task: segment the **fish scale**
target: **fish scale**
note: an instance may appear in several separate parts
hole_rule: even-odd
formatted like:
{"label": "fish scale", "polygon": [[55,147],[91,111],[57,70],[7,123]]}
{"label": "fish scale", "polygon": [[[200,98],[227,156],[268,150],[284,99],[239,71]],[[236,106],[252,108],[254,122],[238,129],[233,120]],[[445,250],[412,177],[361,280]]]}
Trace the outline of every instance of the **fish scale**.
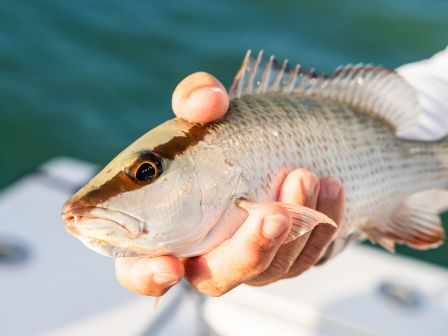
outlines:
{"label": "fish scale", "polygon": [[264,96],[246,96],[233,100],[228,114],[221,122],[214,124],[205,140],[222,148],[226,158],[234,164],[243,167],[244,178],[250,191],[247,197],[255,202],[274,200],[278,192],[279,184],[275,177],[283,171],[301,167],[306,167],[320,176],[332,176],[342,180],[346,190],[346,206],[343,230],[338,233],[343,238],[356,229],[356,218],[375,217],[378,213],[389,214],[404,196],[419,191],[448,185],[448,142],[432,143],[404,140],[396,138],[389,128],[382,123],[333,100],[289,95],[266,95]]}

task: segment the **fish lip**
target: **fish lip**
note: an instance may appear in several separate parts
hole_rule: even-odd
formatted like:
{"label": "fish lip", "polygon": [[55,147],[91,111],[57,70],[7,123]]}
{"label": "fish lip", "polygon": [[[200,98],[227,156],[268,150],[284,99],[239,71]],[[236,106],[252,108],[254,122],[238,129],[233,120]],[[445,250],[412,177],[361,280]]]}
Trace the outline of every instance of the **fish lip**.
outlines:
{"label": "fish lip", "polygon": [[[77,226],[75,217],[79,218],[80,219],[84,218],[95,219],[100,219],[109,221],[115,224],[130,234],[134,234],[127,227],[120,223],[109,219],[101,218],[103,217],[90,216],[79,214],[62,214],[63,219],[65,223],[65,228],[68,232],[74,236],[80,236],[81,232],[77,229]],[[98,240],[97,238],[89,237],[89,238]]]}
{"label": "fish lip", "polygon": [[[137,218],[120,211],[113,209],[103,207],[93,206],[88,206],[84,207],[78,207],[72,208],[65,210],[61,213],[62,218],[65,223],[65,226],[68,232],[74,235],[77,233],[75,221],[76,217],[79,218],[87,218],[94,219],[96,218],[109,221],[117,225],[123,229],[129,234],[133,236],[137,236],[144,232],[144,224]],[[115,219],[106,214],[114,213],[127,219],[128,225],[121,223]],[[99,214],[95,214],[94,211],[100,212]]]}
{"label": "fish lip", "polygon": [[88,237],[79,237],[80,241],[89,248],[102,255],[109,257],[133,257],[142,255],[137,251],[131,249],[127,249],[123,248],[116,244],[107,241],[103,241],[99,239]]}

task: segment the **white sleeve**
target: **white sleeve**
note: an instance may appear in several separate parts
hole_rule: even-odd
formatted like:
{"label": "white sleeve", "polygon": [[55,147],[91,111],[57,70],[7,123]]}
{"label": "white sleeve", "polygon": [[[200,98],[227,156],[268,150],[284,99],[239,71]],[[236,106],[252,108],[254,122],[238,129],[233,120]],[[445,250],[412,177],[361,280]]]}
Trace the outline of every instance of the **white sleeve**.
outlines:
{"label": "white sleeve", "polygon": [[398,68],[397,71],[401,76],[407,80],[410,85],[414,87],[417,93],[419,102],[422,108],[422,113],[419,119],[419,127],[412,131],[411,137],[419,139],[434,140],[442,138],[448,134],[448,48],[438,53],[429,59],[404,65]]}

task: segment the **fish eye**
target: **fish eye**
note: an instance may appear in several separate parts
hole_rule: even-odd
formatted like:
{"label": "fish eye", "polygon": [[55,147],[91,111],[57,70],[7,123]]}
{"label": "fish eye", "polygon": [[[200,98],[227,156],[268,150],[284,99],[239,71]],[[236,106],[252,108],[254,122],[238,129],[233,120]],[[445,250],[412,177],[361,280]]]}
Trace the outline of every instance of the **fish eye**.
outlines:
{"label": "fish eye", "polygon": [[128,162],[126,169],[127,175],[135,181],[139,183],[147,183],[151,182],[155,180],[163,173],[164,167],[162,158],[156,154],[152,152],[144,152],[135,154]]}
{"label": "fish eye", "polygon": [[150,161],[146,161],[146,162],[141,163],[137,169],[135,170],[134,177],[137,181],[142,182],[150,181],[154,180],[157,176],[158,175],[158,171],[157,167],[155,163]]}

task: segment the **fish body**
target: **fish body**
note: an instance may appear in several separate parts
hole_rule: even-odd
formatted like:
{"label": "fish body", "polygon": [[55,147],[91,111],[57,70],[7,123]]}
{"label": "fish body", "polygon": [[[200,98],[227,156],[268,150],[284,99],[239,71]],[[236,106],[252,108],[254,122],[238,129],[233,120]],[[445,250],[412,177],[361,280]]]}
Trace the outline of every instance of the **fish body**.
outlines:
{"label": "fish body", "polygon": [[[66,203],[63,212],[67,230],[99,253],[114,256],[152,255],[171,254],[182,258],[205,253],[233,234],[248,214],[239,206],[241,201],[270,204],[276,200],[282,182],[287,173],[298,167],[308,168],[319,176],[332,176],[340,179],[346,188],[346,207],[344,224],[338,233],[327,257],[338,252],[348,241],[368,238],[390,249],[398,242],[417,248],[437,247],[445,237],[437,214],[448,207],[448,141],[443,139],[432,142],[405,139],[406,130],[415,126],[418,107],[414,93],[396,74],[371,66],[352,66],[338,71],[330,78],[304,74],[296,69],[288,74],[286,67],[274,68],[272,58],[263,64],[261,55],[255,59],[246,57],[230,91],[232,97],[228,113],[221,120],[205,125],[193,124],[180,119],[173,119],[148,132],[122,152],[92,180]],[[314,211],[277,203],[291,212],[294,229],[292,240],[326,219]]]}
{"label": "fish body", "polygon": [[263,96],[245,96],[233,101],[227,118],[211,127],[211,134],[208,141],[222,148],[224,155],[229,162],[242,169],[243,196],[258,203],[276,199],[281,184],[286,174],[299,166],[308,168],[319,176],[330,176],[338,178],[344,184],[346,192],[345,219],[336,239],[344,241],[353,234],[360,236],[364,228],[369,225],[380,226],[389,224],[387,220],[407,195],[431,189],[448,187],[448,143],[446,139],[436,142],[413,141],[397,138],[387,125],[347,106],[330,100],[315,97],[285,96],[272,94]]}

